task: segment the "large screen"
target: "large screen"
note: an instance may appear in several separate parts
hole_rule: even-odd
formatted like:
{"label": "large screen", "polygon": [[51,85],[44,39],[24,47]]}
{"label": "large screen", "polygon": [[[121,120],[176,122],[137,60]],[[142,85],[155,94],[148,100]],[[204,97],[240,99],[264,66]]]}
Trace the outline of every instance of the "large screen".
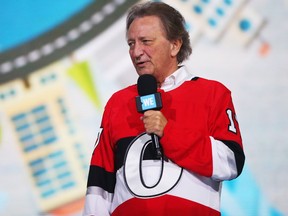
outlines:
{"label": "large screen", "polygon": [[[0,34],[0,215],[71,215],[81,215],[86,190],[87,174],[104,107],[108,99],[115,91],[137,82],[137,76],[128,54],[128,48],[125,36],[125,15],[129,7],[138,1],[113,0],[81,1],[37,1],[21,0],[1,2],[0,28],[4,30]],[[283,0],[275,2],[267,0],[255,1],[237,0],[185,0],[166,0],[165,2],[177,8],[185,17],[193,49],[192,55],[185,63],[191,72],[198,76],[219,81],[228,87],[231,91],[243,140],[246,162],[242,175],[235,180],[223,183],[221,213],[225,216],[269,216],[288,215],[288,208],[286,199],[288,192],[287,182],[288,122],[288,78],[287,67],[288,45],[287,40],[288,28],[283,20],[288,18],[288,2]]]}

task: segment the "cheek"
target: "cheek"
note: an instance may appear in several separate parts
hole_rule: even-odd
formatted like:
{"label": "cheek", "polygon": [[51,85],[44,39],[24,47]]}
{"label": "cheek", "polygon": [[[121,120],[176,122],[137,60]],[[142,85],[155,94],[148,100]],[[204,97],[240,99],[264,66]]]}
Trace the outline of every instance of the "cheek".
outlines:
{"label": "cheek", "polygon": [[158,48],[148,49],[146,52],[147,56],[150,57],[151,61],[155,62],[153,63],[158,63],[159,65],[159,61],[160,61],[168,54],[162,49],[164,48],[159,47]]}
{"label": "cheek", "polygon": [[157,53],[157,59],[165,64],[165,63],[170,57],[170,50],[166,49],[159,49]]}
{"label": "cheek", "polygon": [[132,61],[133,62],[134,62],[133,59],[135,59],[133,53],[133,51],[129,50],[129,55]]}

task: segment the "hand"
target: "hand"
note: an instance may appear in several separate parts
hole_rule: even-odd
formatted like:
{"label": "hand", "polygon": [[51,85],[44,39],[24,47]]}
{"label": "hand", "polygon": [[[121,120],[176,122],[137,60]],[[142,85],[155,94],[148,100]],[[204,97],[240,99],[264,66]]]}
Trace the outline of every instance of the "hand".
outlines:
{"label": "hand", "polygon": [[141,118],[142,122],[143,121],[145,129],[148,134],[155,134],[159,137],[161,138],[164,134],[164,129],[167,123],[167,119],[165,117],[162,113],[163,112],[153,110],[149,110],[145,112]]}

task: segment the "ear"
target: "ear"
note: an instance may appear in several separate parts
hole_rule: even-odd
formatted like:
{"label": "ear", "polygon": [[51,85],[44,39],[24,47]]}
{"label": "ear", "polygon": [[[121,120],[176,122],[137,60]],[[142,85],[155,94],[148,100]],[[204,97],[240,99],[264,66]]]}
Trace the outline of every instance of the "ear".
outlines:
{"label": "ear", "polygon": [[183,43],[181,39],[177,39],[171,42],[171,56],[173,57],[177,56],[177,55],[179,52]]}

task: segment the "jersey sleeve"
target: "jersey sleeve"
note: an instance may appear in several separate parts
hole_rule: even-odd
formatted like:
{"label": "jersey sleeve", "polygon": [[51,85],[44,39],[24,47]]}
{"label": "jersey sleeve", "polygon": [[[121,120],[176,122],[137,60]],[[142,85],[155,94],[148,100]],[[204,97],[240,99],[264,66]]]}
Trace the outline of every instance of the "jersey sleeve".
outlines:
{"label": "jersey sleeve", "polygon": [[219,99],[215,101],[216,104],[212,113],[209,124],[211,126],[209,130],[212,150],[212,165],[213,163],[212,178],[218,180],[228,180],[233,179],[240,175],[243,169],[245,158],[240,130],[230,91],[226,87],[224,93],[220,94]]}
{"label": "jersey sleeve", "polygon": [[110,216],[110,209],[114,192],[115,185],[116,179],[114,168],[114,160],[113,147],[111,143],[109,131],[109,116],[110,116],[112,100],[110,99],[107,104],[104,111],[101,123],[101,125],[95,145],[95,148],[92,155],[88,177],[87,188],[83,216],[89,215],[98,216]]}
{"label": "jersey sleeve", "polygon": [[241,173],[244,163],[245,157],[243,152],[241,136],[231,96],[231,92],[223,86],[220,83],[215,89],[211,98],[209,111],[203,120],[199,118],[199,121],[207,121],[204,127],[198,127],[194,125],[198,123],[191,121],[190,126],[185,125],[173,120],[169,120],[164,130],[164,135],[160,141],[163,147],[164,153],[167,157],[180,166],[197,174],[212,178],[219,181],[236,178]]}

